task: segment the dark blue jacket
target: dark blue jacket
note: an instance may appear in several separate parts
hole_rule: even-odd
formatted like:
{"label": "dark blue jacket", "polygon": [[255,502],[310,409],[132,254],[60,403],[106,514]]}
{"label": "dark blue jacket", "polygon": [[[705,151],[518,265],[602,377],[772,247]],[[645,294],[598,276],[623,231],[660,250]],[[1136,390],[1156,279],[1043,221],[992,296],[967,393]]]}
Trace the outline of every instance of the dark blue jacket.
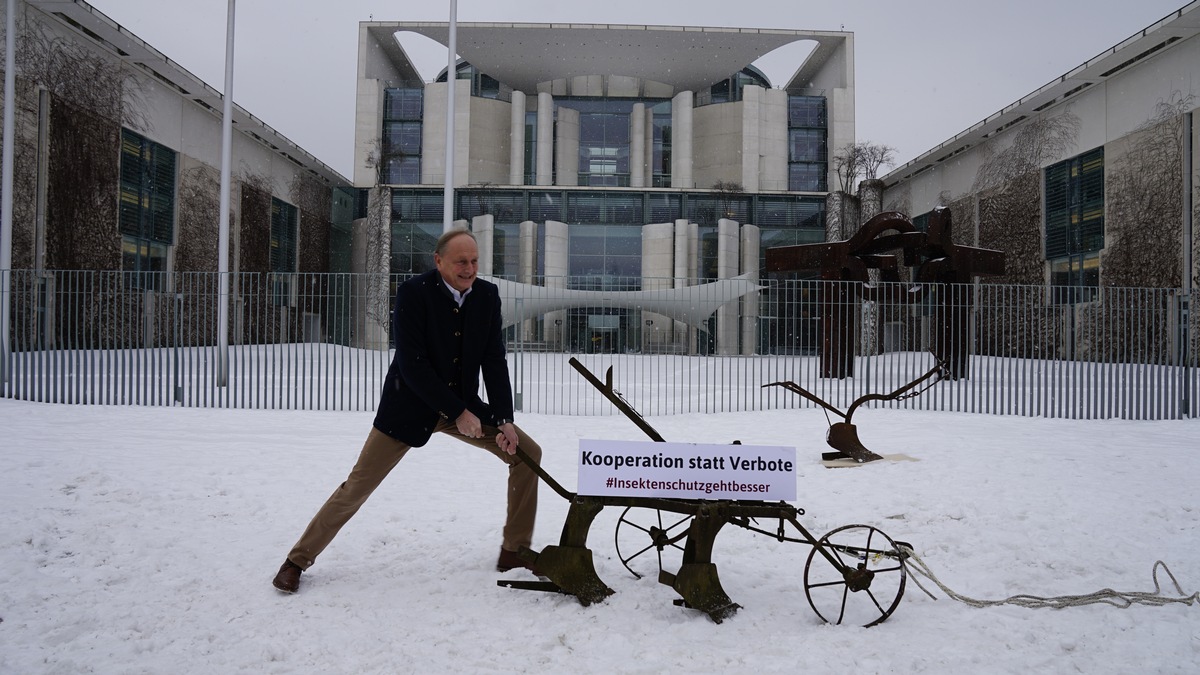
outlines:
{"label": "dark blue jacket", "polygon": [[[434,269],[404,282],[397,289],[393,322],[396,350],[385,380],[374,424],[380,431],[409,445],[419,447],[427,442],[440,419],[454,420],[467,408],[486,424],[513,417],[513,402],[502,331],[501,302],[496,285],[476,278],[462,308],[458,307],[438,271]],[[479,395],[479,376],[482,371],[488,402],[484,404]]]}

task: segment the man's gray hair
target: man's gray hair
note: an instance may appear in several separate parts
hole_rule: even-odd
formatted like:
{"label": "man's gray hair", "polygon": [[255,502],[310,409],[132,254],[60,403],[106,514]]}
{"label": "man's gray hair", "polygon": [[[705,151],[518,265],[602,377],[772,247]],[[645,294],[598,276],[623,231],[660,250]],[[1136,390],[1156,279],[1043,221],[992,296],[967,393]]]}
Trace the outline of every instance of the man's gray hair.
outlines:
{"label": "man's gray hair", "polygon": [[436,242],[434,253],[439,256],[444,256],[446,248],[451,240],[461,235],[465,235],[469,237],[477,243],[477,240],[474,234],[468,230],[460,227],[451,229],[443,233]]}

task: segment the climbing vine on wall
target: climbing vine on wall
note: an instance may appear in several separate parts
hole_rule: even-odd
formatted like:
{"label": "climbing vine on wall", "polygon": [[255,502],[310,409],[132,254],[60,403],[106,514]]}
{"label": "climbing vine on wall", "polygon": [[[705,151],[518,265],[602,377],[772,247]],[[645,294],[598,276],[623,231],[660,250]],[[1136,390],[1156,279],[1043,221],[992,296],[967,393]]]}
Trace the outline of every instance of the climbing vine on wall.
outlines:
{"label": "climbing vine on wall", "polygon": [[1134,133],[1114,145],[1124,152],[1107,151],[1105,195],[1107,231],[1102,267],[1102,282],[1105,286],[1178,287],[1182,284],[1181,256],[1177,255],[1182,243],[1183,178],[1181,173],[1183,146],[1183,114],[1191,107],[1194,96],[1176,92],[1168,99],[1157,102],[1154,116],[1139,127]]}

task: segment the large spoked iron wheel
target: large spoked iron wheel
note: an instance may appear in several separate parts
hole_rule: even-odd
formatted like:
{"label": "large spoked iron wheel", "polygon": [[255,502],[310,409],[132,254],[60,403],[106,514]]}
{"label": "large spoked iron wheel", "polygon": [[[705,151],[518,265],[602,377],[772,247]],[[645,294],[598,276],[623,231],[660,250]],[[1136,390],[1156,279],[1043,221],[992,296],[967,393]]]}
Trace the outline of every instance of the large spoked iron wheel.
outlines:
{"label": "large spoked iron wheel", "polygon": [[[897,607],[905,589],[906,573],[901,554],[893,540],[875,527],[864,525],[847,525],[830,531],[820,539],[809,554],[804,571],[804,588],[810,604],[819,617],[828,623],[873,626],[887,619]],[[840,570],[821,553],[826,551],[846,569]]]}
{"label": "large spoked iron wheel", "polygon": [[628,507],[622,513],[617,523],[615,535],[615,548],[621,562],[637,579],[651,572],[651,565],[656,563],[659,573],[664,569],[677,570],[681,562],[684,549],[682,541],[687,534],[692,516],[667,513],[668,521],[664,522],[662,510]]}

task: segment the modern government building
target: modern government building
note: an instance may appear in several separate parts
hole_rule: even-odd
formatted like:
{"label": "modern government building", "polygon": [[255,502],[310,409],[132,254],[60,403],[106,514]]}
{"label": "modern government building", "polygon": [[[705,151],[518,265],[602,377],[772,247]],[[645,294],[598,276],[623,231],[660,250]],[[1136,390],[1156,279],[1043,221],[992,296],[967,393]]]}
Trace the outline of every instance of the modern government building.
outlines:
{"label": "modern government building", "polygon": [[[833,177],[831,149],[854,141],[853,35],[840,32],[655,26],[461,23],[457,28],[458,64],[452,78],[444,71],[432,82],[423,82],[396,36],[413,32],[446,44],[450,28],[444,23],[369,22],[360,25],[354,185],[369,188],[383,220],[362,223],[362,239],[371,228],[390,228],[390,259],[366,262],[398,274],[421,272],[432,264],[427,253],[442,230],[448,81],[453,81],[455,219],[469,225],[481,240],[482,273],[540,286],[613,292],[685,287],[709,280],[743,276],[757,280],[767,247],[825,240],[825,202]],[[753,353],[762,346],[749,324],[761,314],[714,318],[703,345],[694,344],[697,333],[631,309],[577,307],[525,328],[523,337],[554,347],[686,351],[697,349]],[[771,51],[802,40],[816,45],[787,82],[772,83],[751,64]]]}
{"label": "modern government building", "polygon": [[[952,209],[956,241],[1005,251],[1009,268],[1002,282],[1065,288],[1055,301],[1084,303],[1104,285],[1186,288],[1197,275],[1197,131],[1193,118],[1200,86],[1200,1],[1190,3],[1034,91],[885,176],[842,189],[833,160],[838,150],[855,141],[854,35],[850,32],[669,26],[458,23],[456,69],[425,81],[396,36],[413,33],[447,44],[448,24],[372,21],[359,23],[357,82],[353,176],[342,176],[236,105],[230,268],[283,280],[269,299],[285,310],[297,295],[285,282],[291,273],[355,272],[398,277],[430,268],[433,242],[443,229],[448,87],[454,94],[453,217],[479,237],[482,273],[527,287],[607,294],[608,303],[566,307],[516,327],[515,338],[549,348],[732,354],[783,353],[811,348],[812,333],[774,330],[804,306],[771,289],[718,311],[701,329],[620,303],[621,292],[671,291],[723,280],[765,281],[764,256],[770,247],[843,239],[880,210],[900,210],[920,226],[938,205]],[[21,0],[19,14],[16,176],[12,255],[14,270],[84,269],[159,272],[215,272],[221,94],[82,0]],[[763,55],[799,41],[812,47],[784,81],[771,81],[754,65]],[[112,78],[113,87],[88,87],[47,67],[38,54],[65,54]],[[336,331],[338,342],[377,344],[379,329],[359,314]],[[155,276],[136,282],[155,293]]]}

